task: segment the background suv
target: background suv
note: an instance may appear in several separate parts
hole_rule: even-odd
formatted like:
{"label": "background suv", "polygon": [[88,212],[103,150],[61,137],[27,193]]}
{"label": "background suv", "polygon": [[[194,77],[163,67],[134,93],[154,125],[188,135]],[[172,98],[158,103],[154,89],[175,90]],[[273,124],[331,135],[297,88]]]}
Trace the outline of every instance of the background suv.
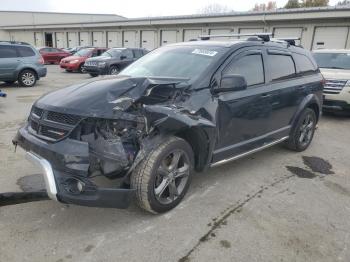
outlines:
{"label": "background suv", "polygon": [[111,75],[115,75],[119,73],[123,69],[147,53],[148,51],[144,49],[140,48],[112,48],[105,52],[100,56],[87,59],[85,63],[85,69],[91,76],[104,75],[108,74]]}
{"label": "background suv", "polygon": [[60,63],[60,67],[66,70],[67,72],[78,71],[82,73],[86,73],[85,72],[84,64],[87,59],[91,57],[99,56],[107,50],[107,48],[103,48],[93,47],[92,48],[88,48],[82,49],[74,54],[74,55],[63,58]]}
{"label": "background suv", "polygon": [[8,42],[0,41],[0,81],[3,81],[9,84],[11,84],[17,81],[21,86],[30,87],[35,85],[36,81],[40,79],[40,77],[45,77],[47,73],[47,70],[44,66],[44,61],[42,57],[38,51],[33,47],[26,43],[20,42]]}
{"label": "background suv", "polygon": [[345,111],[350,112],[350,50],[317,50],[313,52],[314,57],[322,73],[326,80],[324,88],[324,100],[323,109],[327,111]]}

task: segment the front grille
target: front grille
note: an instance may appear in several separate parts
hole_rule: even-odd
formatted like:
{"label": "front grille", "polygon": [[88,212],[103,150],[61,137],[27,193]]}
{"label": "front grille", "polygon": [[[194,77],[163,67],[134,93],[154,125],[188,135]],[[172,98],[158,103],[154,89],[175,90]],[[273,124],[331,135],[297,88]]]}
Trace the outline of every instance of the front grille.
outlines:
{"label": "front grille", "polygon": [[79,122],[83,118],[75,115],[61,113],[50,111],[44,110],[33,106],[29,120],[29,124],[30,128],[29,131],[33,134],[43,139],[50,141],[56,141],[63,138],[67,136]]}
{"label": "front grille", "polygon": [[66,124],[71,125],[76,125],[81,119],[81,117],[79,116],[68,114],[64,114],[51,111],[48,111],[47,114],[46,119],[54,122]]}
{"label": "front grille", "polygon": [[346,84],[347,82],[347,80],[333,80],[327,79],[325,83],[324,89],[324,93],[329,94],[339,94],[342,90]]}

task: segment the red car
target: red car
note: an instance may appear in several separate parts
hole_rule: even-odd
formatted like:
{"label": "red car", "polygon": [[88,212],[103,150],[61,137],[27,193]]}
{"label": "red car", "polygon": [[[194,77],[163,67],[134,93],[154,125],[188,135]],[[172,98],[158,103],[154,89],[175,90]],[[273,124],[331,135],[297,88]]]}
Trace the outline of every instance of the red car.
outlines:
{"label": "red car", "polygon": [[51,64],[58,63],[62,60],[61,59],[71,55],[70,53],[61,49],[57,48],[47,47],[42,47],[44,48],[39,48],[38,50],[42,56],[44,60],[44,63],[48,64],[49,63]]}
{"label": "red car", "polygon": [[97,48],[91,47],[93,48],[86,48],[79,51],[72,56],[67,57],[61,60],[60,65],[60,67],[64,69],[69,72],[76,71],[78,71],[82,73],[85,73],[84,63],[88,58],[93,57],[99,56],[103,53],[109,49],[107,48]]}

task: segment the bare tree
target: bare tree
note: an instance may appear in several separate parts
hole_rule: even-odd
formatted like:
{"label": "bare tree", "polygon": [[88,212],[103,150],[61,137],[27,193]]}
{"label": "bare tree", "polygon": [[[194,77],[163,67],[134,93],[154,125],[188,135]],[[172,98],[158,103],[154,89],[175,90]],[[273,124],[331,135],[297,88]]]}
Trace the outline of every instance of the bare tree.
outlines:
{"label": "bare tree", "polygon": [[226,6],[215,3],[216,4],[211,4],[206,6],[200,10],[199,11],[198,13],[203,14],[209,14],[224,13],[234,11],[232,10],[228,10],[230,9]]}
{"label": "bare tree", "polygon": [[277,5],[275,1],[268,1],[270,2],[259,4],[255,4],[254,9],[253,7],[252,11],[272,11],[277,9]]}

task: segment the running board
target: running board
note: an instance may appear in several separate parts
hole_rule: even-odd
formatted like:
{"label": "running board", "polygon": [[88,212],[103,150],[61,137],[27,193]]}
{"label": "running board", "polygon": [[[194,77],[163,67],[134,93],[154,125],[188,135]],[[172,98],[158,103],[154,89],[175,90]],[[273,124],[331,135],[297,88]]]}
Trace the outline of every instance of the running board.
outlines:
{"label": "running board", "polygon": [[287,136],[280,139],[264,145],[260,147],[246,152],[228,159],[221,160],[217,162],[211,164],[210,167],[215,167],[224,164],[228,162],[233,161],[246,156],[257,152],[272,146],[280,143],[288,139],[290,137],[288,136]]}

